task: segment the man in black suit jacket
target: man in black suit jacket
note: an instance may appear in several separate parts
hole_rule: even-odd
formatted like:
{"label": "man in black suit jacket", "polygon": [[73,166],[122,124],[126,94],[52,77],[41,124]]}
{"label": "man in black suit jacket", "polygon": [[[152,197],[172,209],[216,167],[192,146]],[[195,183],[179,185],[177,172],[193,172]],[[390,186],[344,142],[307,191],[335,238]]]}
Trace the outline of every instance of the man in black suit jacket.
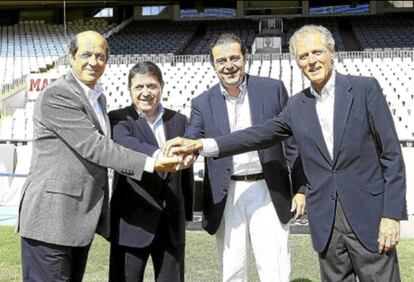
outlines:
{"label": "man in black suit jacket", "polygon": [[[256,126],[227,135],[215,138],[218,158],[267,147],[293,135],[298,143],[305,174],[309,183],[306,190],[306,197],[310,230],[314,248],[319,253],[322,281],[356,281],[356,275],[362,281],[400,281],[400,277],[397,255],[395,249],[399,239],[399,221],[407,218],[405,197],[406,193],[405,170],[400,145],[389,109],[378,82],[374,78],[342,75],[333,70],[334,47],[335,43],[332,35],[325,27],[310,25],[302,28],[295,32],[290,41],[291,52],[303,72],[311,82],[311,87],[300,92],[292,97],[280,115],[269,120],[262,126]],[[176,153],[196,150],[209,141],[176,140],[169,145],[180,144],[185,147],[175,149]]]}
{"label": "man in black suit jacket", "polygon": [[[154,267],[156,281],[184,281],[184,263],[185,221],[192,221],[193,183],[193,170],[189,168],[171,173],[149,174],[145,173],[140,181],[116,174],[111,209],[111,243],[110,266],[110,281],[142,281],[147,260],[151,254]],[[164,109],[160,103],[162,88],[164,84],[160,69],[151,62],[142,62],[134,66],[129,73],[129,86],[133,102],[131,106],[108,113],[113,127],[113,135],[114,141],[130,149],[150,155],[155,157],[160,152],[159,148],[167,140],[184,134],[187,122],[187,118],[183,115],[168,109]]]}

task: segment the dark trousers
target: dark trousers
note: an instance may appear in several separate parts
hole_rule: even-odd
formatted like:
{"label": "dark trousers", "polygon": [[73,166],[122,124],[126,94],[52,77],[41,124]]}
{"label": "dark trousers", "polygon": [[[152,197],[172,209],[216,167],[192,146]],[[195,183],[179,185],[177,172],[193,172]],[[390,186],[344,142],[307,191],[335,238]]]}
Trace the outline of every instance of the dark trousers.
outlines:
{"label": "dark trousers", "polygon": [[22,237],[21,242],[22,267],[23,275],[23,281],[32,282],[58,282],[62,281],[77,282],[81,282],[83,277],[87,260],[90,245],[83,247],[71,247],[56,245]]}
{"label": "dark trousers", "polygon": [[148,247],[142,248],[138,248],[123,246],[113,242],[111,244],[110,255],[109,282],[132,282],[143,281],[144,273],[146,264],[150,254],[153,262],[155,279],[156,281],[175,282],[184,281],[184,258],[185,248],[184,244],[177,246],[172,243],[169,229],[165,219],[161,221],[153,241]]}
{"label": "dark trousers", "polygon": [[401,282],[397,256],[395,249],[389,253],[374,253],[368,250],[361,244],[352,230],[350,225],[343,211],[339,198],[337,198],[336,205],[336,209],[334,226],[328,246],[323,252],[319,254],[319,261],[322,281],[337,282],[342,281],[346,282],[351,281],[356,281],[356,277],[362,282],[374,281],[395,282]]}

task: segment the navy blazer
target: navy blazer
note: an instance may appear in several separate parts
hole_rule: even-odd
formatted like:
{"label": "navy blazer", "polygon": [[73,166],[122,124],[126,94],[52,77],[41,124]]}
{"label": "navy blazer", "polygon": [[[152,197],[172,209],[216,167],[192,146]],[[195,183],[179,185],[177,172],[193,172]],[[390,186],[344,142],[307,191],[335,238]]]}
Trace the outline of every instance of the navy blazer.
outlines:
{"label": "navy blazer", "polygon": [[[284,148],[280,143],[258,152],[263,171],[273,204],[281,222],[288,223],[293,214],[290,212],[292,195],[289,173],[289,168],[293,168],[295,179],[301,179],[294,182],[293,193],[297,192],[301,185],[305,182],[297,149],[291,139]],[[225,99],[218,84],[217,84],[192,100],[192,108],[190,122],[186,132],[186,138],[212,138],[230,133],[229,121]],[[221,159],[206,158],[203,186],[203,228],[211,234],[216,232],[220,224],[222,216],[233,167],[232,158],[228,157]],[[288,97],[286,90],[282,82],[277,80],[246,75],[252,125],[261,125],[267,120],[280,113],[287,103]]]}
{"label": "navy blazer", "polygon": [[[185,220],[192,221],[193,195],[194,180],[192,168],[172,173],[144,173],[141,182],[121,175],[116,175],[114,183],[114,191],[111,206],[111,242],[115,242],[120,245],[139,248],[147,247],[153,240],[159,225],[161,213],[165,211],[172,241],[177,246],[185,243]],[[114,141],[126,147],[151,156],[159,147],[155,137],[145,119],[139,117],[132,105],[131,106],[126,108],[108,113],[114,125],[113,135]],[[187,123],[187,118],[183,115],[166,108],[163,118],[166,140],[179,136],[183,136]],[[122,114],[127,114],[122,122]],[[115,125],[118,120],[119,124]]]}
{"label": "navy blazer", "polygon": [[329,155],[316,112],[315,99],[308,88],[293,96],[289,101],[287,106],[280,115],[266,122],[264,126],[254,127],[225,136],[216,139],[222,157],[272,145],[293,134],[298,144],[306,177],[310,185],[306,188],[306,195],[310,230],[314,247],[317,252],[322,252],[326,246],[330,236],[334,221],[336,196],[340,200],[347,218],[355,234],[366,248],[374,252],[378,250],[378,241],[379,225],[381,218],[407,219],[405,195],[406,189],[405,170],[400,145],[389,109],[379,84],[374,78],[351,76],[347,76],[337,73],[335,85],[334,120],[334,137],[333,160]]}

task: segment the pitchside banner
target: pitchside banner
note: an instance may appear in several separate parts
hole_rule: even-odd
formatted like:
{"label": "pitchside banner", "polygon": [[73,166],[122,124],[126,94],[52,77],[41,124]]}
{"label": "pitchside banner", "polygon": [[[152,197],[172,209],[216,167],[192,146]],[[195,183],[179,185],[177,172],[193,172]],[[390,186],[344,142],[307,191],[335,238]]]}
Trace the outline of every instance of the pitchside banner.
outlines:
{"label": "pitchside banner", "polygon": [[58,78],[58,75],[54,75],[45,73],[33,73],[35,74],[30,74],[28,75],[26,84],[27,86],[27,99],[30,101],[35,101],[38,96],[43,89],[49,84]]}

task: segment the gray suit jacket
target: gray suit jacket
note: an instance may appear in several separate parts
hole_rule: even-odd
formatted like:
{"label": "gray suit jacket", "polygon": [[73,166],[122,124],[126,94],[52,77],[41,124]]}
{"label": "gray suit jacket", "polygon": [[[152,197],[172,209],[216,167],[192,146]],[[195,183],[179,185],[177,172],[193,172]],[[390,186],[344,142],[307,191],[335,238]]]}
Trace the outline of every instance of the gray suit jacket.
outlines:
{"label": "gray suit jacket", "polygon": [[[110,134],[109,130],[105,136],[92,107],[81,87],[72,74],[68,73],[49,85],[40,95],[36,101],[33,114],[34,130],[33,151],[30,172],[22,191],[22,196],[19,209],[19,222],[17,226],[17,230],[21,236],[53,244],[68,246],[85,246],[92,242],[95,231],[100,232],[103,236],[107,236],[109,231],[108,200],[108,185],[107,168],[111,168],[134,179],[141,180],[146,158],[146,155],[125,148],[115,143],[109,138]],[[105,112],[106,106],[104,95],[99,99]],[[109,119],[105,113],[106,123],[109,129]]]}

